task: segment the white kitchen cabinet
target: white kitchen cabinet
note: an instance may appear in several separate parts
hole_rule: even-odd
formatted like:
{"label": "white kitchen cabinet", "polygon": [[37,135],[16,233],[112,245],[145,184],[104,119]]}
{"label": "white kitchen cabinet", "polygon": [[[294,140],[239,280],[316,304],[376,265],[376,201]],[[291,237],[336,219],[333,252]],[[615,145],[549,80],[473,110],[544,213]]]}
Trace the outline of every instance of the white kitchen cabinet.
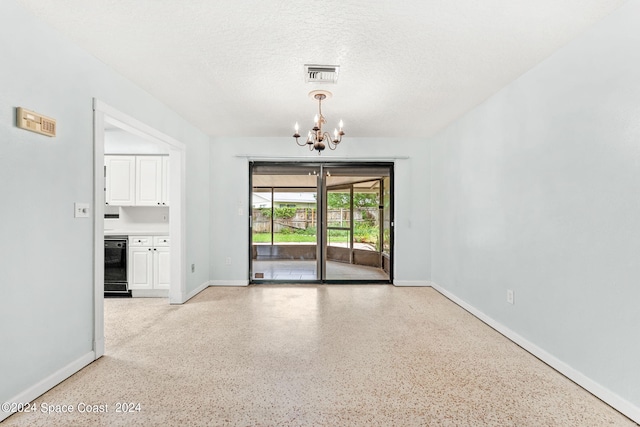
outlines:
{"label": "white kitchen cabinet", "polygon": [[135,177],[136,163],[135,156],[105,156],[105,204],[113,206],[131,206],[135,205],[135,188],[136,182]]}
{"label": "white kitchen cabinet", "polygon": [[115,206],[169,206],[169,156],[151,155],[128,156],[118,155],[106,155],[105,160],[105,204]]}
{"label": "white kitchen cabinet", "polygon": [[153,243],[154,241],[152,236],[129,236],[129,246],[134,247],[153,247]]}
{"label": "white kitchen cabinet", "polygon": [[169,156],[162,156],[162,188],[161,199],[162,205],[169,206],[169,186],[170,181],[169,164],[170,164],[169,160]]}
{"label": "white kitchen cabinet", "polygon": [[163,159],[159,156],[136,156],[136,190],[135,194],[136,206],[162,206],[163,166]]}
{"label": "white kitchen cabinet", "polygon": [[153,279],[154,275],[153,252],[151,247],[134,247],[130,246],[129,251],[129,289],[134,290],[145,289],[153,289],[154,285]]}
{"label": "white kitchen cabinet", "polygon": [[154,247],[153,255],[154,275],[154,289],[169,289],[170,285],[170,262],[169,247]]}
{"label": "white kitchen cabinet", "polygon": [[170,249],[169,251],[170,241],[168,236],[153,236],[154,278],[154,288],[159,289],[169,289],[170,281],[170,255],[169,257]]}
{"label": "white kitchen cabinet", "polygon": [[169,289],[170,281],[170,254],[169,240],[168,236],[129,236],[129,287],[132,291],[143,290]]}

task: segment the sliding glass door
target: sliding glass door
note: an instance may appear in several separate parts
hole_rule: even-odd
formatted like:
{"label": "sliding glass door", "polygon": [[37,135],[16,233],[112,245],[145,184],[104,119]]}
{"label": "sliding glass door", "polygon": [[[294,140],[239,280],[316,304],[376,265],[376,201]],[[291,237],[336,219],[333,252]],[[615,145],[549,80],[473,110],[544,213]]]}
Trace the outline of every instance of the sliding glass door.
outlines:
{"label": "sliding glass door", "polygon": [[250,226],[250,281],[254,283],[269,282],[332,282],[349,283],[364,282],[371,283],[380,282],[389,283],[392,278],[392,164],[298,163],[285,163],[251,162],[251,198],[252,214]]}
{"label": "sliding glass door", "polygon": [[257,280],[288,282],[315,281],[320,280],[320,276],[317,232],[318,228],[318,193],[319,167],[294,164],[253,164],[251,178],[252,185],[251,198],[252,213],[251,222],[251,280]]}
{"label": "sliding glass door", "polygon": [[[324,279],[328,281],[391,281],[391,221],[388,221],[388,235],[384,233],[384,214],[383,195],[384,181],[389,180],[387,184],[390,188],[392,173],[392,166],[359,164],[360,165],[327,165],[324,169],[323,181],[326,198],[325,211],[327,240],[324,261]],[[391,219],[391,209],[386,213]],[[385,253],[385,243],[389,250]]]}

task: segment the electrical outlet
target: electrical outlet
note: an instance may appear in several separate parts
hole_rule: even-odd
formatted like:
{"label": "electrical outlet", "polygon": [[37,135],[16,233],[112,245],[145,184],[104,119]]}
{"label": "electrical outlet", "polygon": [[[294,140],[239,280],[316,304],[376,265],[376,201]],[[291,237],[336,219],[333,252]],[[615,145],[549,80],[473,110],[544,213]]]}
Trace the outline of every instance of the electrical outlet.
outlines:
{"label": "electrical outlet", "polygon": [[195,271],[195,264],[191,264],[191,272],[194,273]]}
{"label": "electrical outlet", "polygon": [[232,264],[231,259],[231,257],[226,257],[225,262],[226,265],[230,265]]}
{"label": "electrical outlet", "polygon": [[507,291],[507,302],[510,304],[514,304],[514,291],[509,289]]}

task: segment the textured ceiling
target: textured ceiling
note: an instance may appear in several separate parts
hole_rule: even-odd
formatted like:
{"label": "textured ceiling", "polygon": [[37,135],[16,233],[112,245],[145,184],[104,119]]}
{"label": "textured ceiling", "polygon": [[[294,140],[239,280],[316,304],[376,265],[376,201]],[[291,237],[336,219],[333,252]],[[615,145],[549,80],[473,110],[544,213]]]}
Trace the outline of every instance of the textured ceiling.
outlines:
{"label": "textured ceiling", "polygon": [[[332,91],[334,96],[322,105],[331,130],[342,117],[347,136],[415,137],[432,135],[519,76],[624,2],[620,0],[402,0],[329,0],[317,1],[253,0],[19,0],[23,5],[105,63],[159,99],[210,136],[290,136],[294,121],[300,121],[301,133],[309,127],[318,106],[307,97],[309,91],[320,88]],[[340,76],[337,85],[304,83],[303,65],[307,63],[341,65]]]}

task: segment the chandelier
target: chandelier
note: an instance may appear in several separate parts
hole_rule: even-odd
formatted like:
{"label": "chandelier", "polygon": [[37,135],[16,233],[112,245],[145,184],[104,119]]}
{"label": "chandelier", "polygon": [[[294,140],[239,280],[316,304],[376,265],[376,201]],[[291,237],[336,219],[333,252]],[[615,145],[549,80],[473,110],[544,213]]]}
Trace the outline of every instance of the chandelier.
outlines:
{"label": "chandelier", "polygon": [[295,124],[295,132],[293,136],[299,146],[308,146],[309,151],[316,150],[320,155],[327,145],[331,150],[335,150],[341,141],[344,134],[343,129],[343,123],[341,119],[339,125],[339,129],[334,129],[333,139],[328,131],[323,131],[323,126],[326,122],[321,109],[322,101],[332,96],[331,92],[323,90],[314,90],[309,93],[310,98],[318,100],[318,113],[314,118],[314,127],[308,133],[306,141],[302,143],[299,140],[300,136],[298,123]]}

